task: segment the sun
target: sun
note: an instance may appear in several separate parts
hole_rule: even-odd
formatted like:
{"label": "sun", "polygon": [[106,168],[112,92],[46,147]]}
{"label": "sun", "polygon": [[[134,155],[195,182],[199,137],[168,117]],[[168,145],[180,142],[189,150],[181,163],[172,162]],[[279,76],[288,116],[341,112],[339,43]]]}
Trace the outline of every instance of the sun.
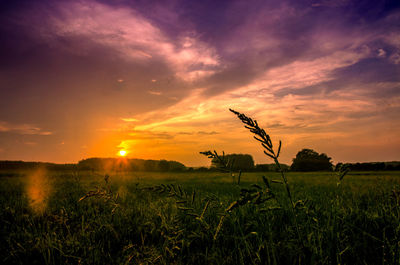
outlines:
{"label": "sun", "polygon": [[120,150],[118,153],[119,156],[123,157],[127,155],[127,152],[124,150]]}

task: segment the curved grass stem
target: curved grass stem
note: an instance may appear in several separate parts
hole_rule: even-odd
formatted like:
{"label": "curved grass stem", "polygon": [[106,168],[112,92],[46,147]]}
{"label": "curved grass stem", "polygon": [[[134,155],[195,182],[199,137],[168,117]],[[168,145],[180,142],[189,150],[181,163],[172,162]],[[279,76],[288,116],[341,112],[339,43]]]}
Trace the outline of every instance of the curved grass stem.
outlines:
{"label": "curved grass stem", "polygon": [[293,197],[291,193],[289,184],[285,174],[278,160],[279,155],[281,151],[281,141],[279,141],[279,145],[277,153],[274,151],[272,142],[270,136],[266,133],[264,129],[260,128],[256,120],[251,119],[253,118],[248,117],[244,114],[236,111],[232,109],[229,110],[236,115],[245,125],[244,127],[248,129],[251,133],[255,134],[254,138],[261,143],[264,149],[264,153],[272,159],[273,159],[280,173],[286,189],[287,195],[290,201],[291,207],[290,206],[293,216],[293,221],[294,221],[298,238],[300,244],[304,247],[304,243],[301,236],[296,214],[295,209],[295,203]]}

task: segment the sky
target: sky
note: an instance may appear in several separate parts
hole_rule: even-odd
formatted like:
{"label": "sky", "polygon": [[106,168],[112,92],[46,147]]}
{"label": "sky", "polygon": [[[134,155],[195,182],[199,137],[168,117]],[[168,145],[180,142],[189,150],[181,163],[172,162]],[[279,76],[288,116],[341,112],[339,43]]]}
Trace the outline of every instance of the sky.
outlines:
{"label": "sky", "polygon": [[124,0],[40,1],[0,1],[0,159],[68,163],[91,157],[117,157],[119,150],[125,150],[130,158],[177,160],[188,166],[209,166],[209,160],[198,152],[209,150],[252,154],[256,163],[272,163],[258,143],[229,109],[234,109],[256,119],[271,137],[275,146],[282,140],[281,162],[290,164],[297,152],[306,147],[328,155],[335,162],[400,161],[400,2],[395,0],[381,1],[377,0],[357,1],[343,0],[221,1],[132,1]]}

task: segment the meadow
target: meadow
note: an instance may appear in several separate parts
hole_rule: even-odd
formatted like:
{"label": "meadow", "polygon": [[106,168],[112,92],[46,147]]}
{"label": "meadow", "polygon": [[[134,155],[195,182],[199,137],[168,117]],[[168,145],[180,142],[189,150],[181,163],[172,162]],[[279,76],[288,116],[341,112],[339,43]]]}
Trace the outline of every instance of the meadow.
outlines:
{"label": "meadow", "polygon": [[227,173],[209,172],[196,172],[168,173],[146,172],[129,173],[119,172],[68,172],[39,169],[32,171],[0,171],[0,225],[1,229],[0,260],[1,264],[400,264],[400,172],[349,172],[340,183],[336,172],[286,173],[294,203],[292,208],[279,172],[242,172],[240,184]]}

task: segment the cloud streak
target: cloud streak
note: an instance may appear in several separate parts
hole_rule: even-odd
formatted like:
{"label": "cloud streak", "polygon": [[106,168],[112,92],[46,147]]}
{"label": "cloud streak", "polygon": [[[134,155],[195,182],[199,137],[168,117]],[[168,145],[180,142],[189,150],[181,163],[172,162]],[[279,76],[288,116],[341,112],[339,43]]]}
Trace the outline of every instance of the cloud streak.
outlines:
{"label": "cloud streak", "polygon": [[14,133],[24,135],[40,135],[45,136],[54,134],[50,131],[47,131],[33,125],[27,124],[11,124],[6,122],[0,121],[0,133]]}

